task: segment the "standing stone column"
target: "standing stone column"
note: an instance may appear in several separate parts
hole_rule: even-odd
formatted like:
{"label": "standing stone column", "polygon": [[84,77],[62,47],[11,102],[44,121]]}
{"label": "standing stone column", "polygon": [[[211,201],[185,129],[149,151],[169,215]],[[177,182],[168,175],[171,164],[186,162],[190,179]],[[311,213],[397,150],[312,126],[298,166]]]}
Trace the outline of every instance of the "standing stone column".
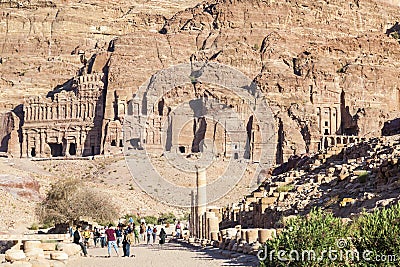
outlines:
{"label": "standing stone column", "polygon": [[25,133],[23,137],[22,150],[22,157],[28,157],[28,146],[29,142],[28,133]]}
{"label": "standing stone column", "polygon": [[196,234],[195,230],[196,228],[196,222],[195,224],[196,218],[196,212],[195,199],[195,195],[193,189],[191,192],[191,205],[190,222],[190,234],[191,236],[195,236]]}
{"label": "standing stone column", "polygon": [[197,168],[196,174],[197,178],[197,217],[196,215],[197,227],[198,231],[197,232],[197,237],[202,238],[204,238],[202,232],[203,234],[203,227],[202,222],[203,224],[202,216],[205,214],[206,210],[206,203],[207,199],[206,192],[206,187],[207,183],[206,178],[206,170],[204,169]]}
{"label": "standing stone column", "polygon": [[217,235],[219,231],[219,223],[218,219],[215,214],[215,212],[206,212],[206,238],[209,240],[218,240],[218,236]]}

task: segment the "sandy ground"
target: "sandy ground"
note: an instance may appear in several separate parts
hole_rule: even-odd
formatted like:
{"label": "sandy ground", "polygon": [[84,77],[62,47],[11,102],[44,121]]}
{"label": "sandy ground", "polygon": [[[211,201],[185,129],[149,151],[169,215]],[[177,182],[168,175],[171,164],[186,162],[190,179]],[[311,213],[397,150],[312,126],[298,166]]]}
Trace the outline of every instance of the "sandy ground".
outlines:
{"label": "sandy ground", "polygon": [[[168,266],[179,267],[187,267],[191,266],[198,267],[229,266],[257,266],[257,258],[254,256],[243,255],[237,258],[230,259],[225,257],[220,254],[220,250],[212,248],[208,249],[199,249],[185,244],[171,243],[167,243],[162,246],[158,244],[152,245],[141,244],[131,248],[131,253],[135,254],[135,257],[125,258],[116,256],[115,251],[112,251],[112,257],[107,259],[107,248],[89,248],[87,253],[91,256],[86,258],[83,257],[72,259],[68,261],[67,267],[109,267],[113,266],[126,267],[136,266],[145,267],[164,267]],[[119,248],[120,256],[123,255],[122,248]]]}

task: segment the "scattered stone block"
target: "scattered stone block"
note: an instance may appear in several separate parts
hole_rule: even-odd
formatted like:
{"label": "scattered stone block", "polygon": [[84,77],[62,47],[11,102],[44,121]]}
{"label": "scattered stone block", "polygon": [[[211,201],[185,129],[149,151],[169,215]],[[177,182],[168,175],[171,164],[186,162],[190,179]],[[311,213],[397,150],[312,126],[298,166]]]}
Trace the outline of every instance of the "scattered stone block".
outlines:
{"label": "scattered stone block", "polygon": [[350,174],[347,168],[343,166],[339,174],[339,180],[343,180],[347,178]]}
{"label": "scattered stone block", "polygon": [[263,244],[264,243],[268,240],[272,239],[276,237],[276,230],[274,229],[259,229],[258,232],[258,242]]}
{"label": "scattered stone block", "polygon": [[249,244],[256,242],[258,237],[258,229],[247,229],[246,234],[246,242]]}
{"label": "scattered stone block", "polygon": [[36,248],[40,248],[41,246],[41,241],[25,241],[24,244],[24,250],[28,250]]}
{"label": "scattered stone block", "polygon": [[274,197],[265,197],[261,199],[261,204],[270,205],[268,204],[272,204],[278,199]]}
{"label": "scattered stone block", "polygon": [[32,248],[28,250],[25,250],[25,253],[26,257],[30,259],[30,260],[35,259],[41,259],[45,258],[45,255],[43,249],[39,248]]}
{"label": "scattered stone block", "polygon": [[344,199],[340,202],[339,206],[341,207],[345,207],[349,204],[351,204],[351,205],[355,203],[356,201],[355,199],[351,198],[342,198]]}
{"label": "scattered stone block", "polygon": [[81,252],[81,248],[79,245],[72,243],[58,243],[56,247],[57,249],[57,251],[61,251],[65,253],[69,256],[71,256],[79,254]]}
{"label": "scattered stone block", "polygon": [[63,261],[51,260],[52,261],[48,261],[50,262],[50,266],[53,267],[65,267],[65,263]]}
{"label": "scattered stone block", "polygon": [[5,252],[5,259],[8,261],[14,262],[15,261],[22,261],[26,259],[26,257],[25,253],[21,250],[16,250],[10,249]]}
{"label": "scattered stone block", "polygon": [[46,260],[33,260],[35,261],[30,261],[30,262],[32,265],[32,267],[51,267],[50,262]]}
{"label": "scattered stone block", "polygon": [[280,194],[279,192],[279,196],[278,201],[281,202],[285,199],[286,193],[285,192],[281,192]]}
{"label": "scattered stone block", "polygon": [[55,251],[56,249],[56,244],[54,243],[41,243],[40,248],[41,248],[45,251]]}
{"label": "scattered stone block", "polygon": [[10,262],[2,264],[0,264],[1,267],[32,267],[32,264],[30,262],[24,261],[16,261],[12,263]]}
{"label": "scattered stone block", "polygon": [[54,251],[50,253],[50,258],[53,260],[64,261],[68,260],[68,254],[64,252],[60,251]]}

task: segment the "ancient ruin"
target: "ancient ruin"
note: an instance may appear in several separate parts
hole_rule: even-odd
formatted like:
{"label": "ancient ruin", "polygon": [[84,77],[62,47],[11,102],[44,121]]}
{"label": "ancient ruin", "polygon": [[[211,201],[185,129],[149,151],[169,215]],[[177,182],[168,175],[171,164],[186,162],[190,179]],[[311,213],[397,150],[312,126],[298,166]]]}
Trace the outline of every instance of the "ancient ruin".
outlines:
{"label": "ancient ruin", "polygon": [[39,96],[31,97],[27,99],[24,105],[24,123],[22,129],[23,140],[21,153],[23,157],[34,157],[85,156],[100,154],[101,150],[103,112],[104,90],[104,74],[99,74],[95,73],[79,77],[72,82],[72,86],[69,88],[46,98]]}

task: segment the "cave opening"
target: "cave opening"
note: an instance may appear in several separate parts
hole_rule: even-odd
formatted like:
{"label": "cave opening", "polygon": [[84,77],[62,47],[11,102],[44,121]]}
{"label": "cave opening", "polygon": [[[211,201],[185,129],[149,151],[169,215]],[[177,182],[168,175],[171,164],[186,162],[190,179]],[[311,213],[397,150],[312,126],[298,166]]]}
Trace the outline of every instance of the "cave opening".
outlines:
{"label": "cave opening", "polygon": [[62,156],[62,152],[63,148],[61,143],[51,143],[47,144],[49,145],[51,152],[51,156],[54,157],[58,157]]}
{"label": "cave opening", "polygon": [[72,155],[76,155],[76,143],[71,143],[69,147],[69,154]]}

